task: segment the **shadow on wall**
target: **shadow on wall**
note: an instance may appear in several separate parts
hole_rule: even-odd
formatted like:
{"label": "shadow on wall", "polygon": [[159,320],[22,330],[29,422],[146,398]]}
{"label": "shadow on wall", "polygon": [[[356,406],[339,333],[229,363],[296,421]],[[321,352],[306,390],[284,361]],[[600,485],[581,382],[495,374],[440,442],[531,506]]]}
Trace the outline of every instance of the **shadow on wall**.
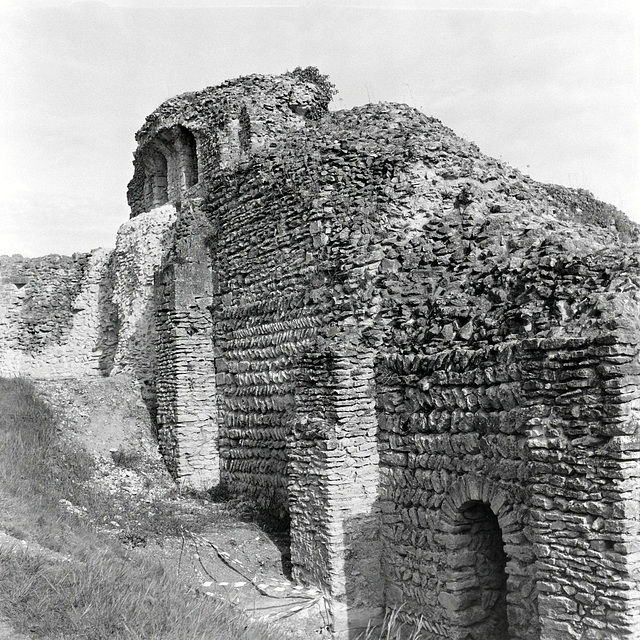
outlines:
{"label": "shadow on wall", "polygon": [[369,514],[349,518],[344,524],[344,566],[346,609],[341,629],[336,629],[338,639],[355,640],[363,638],[369,628],[379,628],[383,622],[384,588],[384,581],[381,570],[380,529],[379,503],[375,502]]}
{"label": "shadow on wall", "polygon": [[95,349],[99,354],[98,364],[100,373],[105,377],[110,375],[113,369],[115,356],[118,344],[120,323],[117,307],[113,301],[113,288],[115,264],[115,252],[111,252],[108,265],[104,271],[99,283],[98,303],[99,307],[99,332]]}
{"label": "shadow on wall", "polygon": [[287,579],[292,579],[291,547],[290,546],[290,519],[288,515],[280,516],[274,513],[262,511],[257,518],[257,523],[262,530],[278,549],[281,556],[281,568],[284,575]]}
{"label": "shadow on wall", "polygon": [[99,332],[94,350],[99,353],[98,366],[100,374],[106,377],[121,371],[130,371],[140,383],[141,396],[146,405],[154,425],[156,424],[157,405],[153,377],[153,368],[155,360],[155,343],[149,336],[155,332],[155,319],[153,301],[146,300],[134,327],[127,337],[122,333],[122,314],[114,299],[114,290],[115,274],[118,267],[116,252],[114,250],[109,259],[109,263],[100,280],[98,297],[99,311]]}
{"label": "shadow on wall", "polygon": [[155,422],[157,406],[154,372],[156,358],[155,345],[155,308],[152,300],[146,300],[140,318],[136,324],[133,333],[126,339],[125,350],[133,355],[127,363],[120,363],[120,368],[132,370],[140,385],[142,398]]}

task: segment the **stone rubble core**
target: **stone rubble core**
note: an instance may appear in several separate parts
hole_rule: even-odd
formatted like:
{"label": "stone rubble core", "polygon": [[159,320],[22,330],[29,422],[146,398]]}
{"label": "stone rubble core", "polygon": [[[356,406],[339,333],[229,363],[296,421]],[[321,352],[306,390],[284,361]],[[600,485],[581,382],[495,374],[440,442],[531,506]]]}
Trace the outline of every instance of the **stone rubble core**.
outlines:
{"label": "stone rubble core", "polygon": [[292,575],[300,584],[320,587],[330,602],[335,637],[350,638],[389,608],[431,640],[606,640],[640,637],[640,430],[640,267],[637,225],[587,192],[538,183],[504,163],[485,156],[438,121],[402,104],[381,104],[328,113],[327,82],[321,75],[298,70],[281,76],[249,76],[168,100],[149,116],[139,133],[128,197],[133,217],[119,231],[115,250],[32,259],[0,257],[0,374],[62,377],[133,372],[157,420],[160,449],[178,482],[203,490],[222,483],[234,493],[251,496],[270,512],[290,518]]}

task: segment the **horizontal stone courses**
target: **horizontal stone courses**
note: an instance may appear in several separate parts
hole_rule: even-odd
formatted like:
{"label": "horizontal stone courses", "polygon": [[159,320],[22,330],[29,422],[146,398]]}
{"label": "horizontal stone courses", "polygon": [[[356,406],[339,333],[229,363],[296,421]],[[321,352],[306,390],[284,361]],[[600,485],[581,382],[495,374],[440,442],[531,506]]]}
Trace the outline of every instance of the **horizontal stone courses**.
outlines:
{"label": "horizontal stone courses", "polygon": [[249,410],[262,412],[279,411],[283,412],[295,407],[293,395],[289,394],[285,395],[274,395],[272,388],[260,388],[263,395],[259,396],[254,394],[241,397],[223,395],[220,399],[220,405],[225,411],[245,411]]}
{"label": "horizontal stone courses", "polygon": [[254,347],[235,349],[223,349],[219,346],[214,348],[214,352],[217,356],[217,369],[223,371],[235,365],[237,367],[241,363],[245,362],[250,364],[252,370],[258,370],[262,367],[285,367],[297,361],[297,356],[312,343],[305,341],[300,342],[282,343],[277,345],[264,347]]}
{"label": "horizontal stone courses", "polygon": [[267,322],[250,326],[251,327],[233,329],[228,332],[229,339],[253,338],[257,335],[270,335],[318,326],[322,323],[315,315],[305,316],[301,314],[299,317],[276,322]]}
{"label": "horizontal stone courses", "polygon": [[[230,459],[234,458],[253,457],[261,457],[278,458],[288,460],[290,456],[285,452],[274,453],[278,449],[284,449],[286,443],[276,439],[240,437],[229,436],[227,446],[232,447],[240,447],[243,451],[250,450],[254,453],[245,456],[237,451],[230,455]],[[265,446],[265,441],[268,441],[268,449],[260,448]],[[272,456],[271,452],[274,452]]]}
{"label": "horizontal stone courses", "polygon": [[[252,446],[246,441],[241,442],[239,441],[236,443],[242,448],[230,448],[227,453],[229,461],[249,459],[267,458],[271,461],[280,460],[286,461],[288,458],[285,451],[272,446],[268,448],[264,448]],[[235,462],[227,462],[229,470],[235,468]]]}
{"label": "horizontal stone courses", "polygon": [[219,384],[237,386],[241,386],[247,389],[257,385],[266,384],[283,384],[282,388],[284,392],[289,392],[291,388],[291,384],[296,380],[296,369],[288,369],[282,368],[259,371],[241,372],[236,369],[235,372],[232,365],[237,363],[229,363],[228,367],[229,373],[222,373],[218,374],[217,379]]}
{"label": "horizontal stone courses", "polygon": [[218,374],[217,379],[217,385],[221,394],[226,397],[235,396],[241,403],[245,398],[270,396],[282,399],[292,398],[296,387],[294,380],[285,381],[275,380],[270,383],[240,384],[233,380],[233,376],[240,374]]}
{"label": "horizontal stone courses", "polygon": [[[304,316],[304,312],[303,296],[300,292],[296,292],[289,295],[279,296],[275,295],[255,301],[249,302],[243,305],[225,306],[221,321],[226,322],[242,318],[254,318],[269,314],[274,314],[274,317],[282,317],[286,318],[289,313],[299,313]],[[322,312],[323,308],[318,308],[318,312]]]}
{"label": "horizontal stone courses", "polygon": [[[263,457],[259,458],[253,457],[254,458],[234,459],[228,459],[225,464],[224,468],[224,472],[230,480],[244,481],[248,484],[258,488],[262,485],[266,484],[286,486],[286,476],[287,462],[285,459],[279,460],[272,457]],[[257,477],[251,478],[252,474],[257,474]],[[266,482],[266,478],[269,478],[269,482]]]}
{"label": "horizontal stone courses", "polygon": [[518,342],[499,346],[490,346],[484,349],[468,350],[456,349],[442,350],[436,354],[398,354],[387,353],[380,357],[380,362],[386,366],[390,371],[403,375],[409,375],[414,374],[427,375],[435,373],[444,377],[441,382],[446,382],[446,375],[449,371],[454,374],[459,371],[467,372],[472,366],[481,369],[489,368],[494,369],[503,364],[507,366],[513,362],[514,353],[518,346]]}
{"label": "horizontal stone courses", "polygon": [[[519,433],[524,435],[526,428],[523,418],[527,413],[523,408],[517,407],[509,411],[496,410],[492,412],[487,412],[480,410],[474,413],[455,408],[449,411],[432,410],[427,413],[413,413],[417,409],[412,406],[410,410],[411,416],[410,423],[398,422],[394,423],[388,415],[383,417],[384,422],[381,426],[382,430],[404,431],[409,430],[416,432],[435,433],[467,433],[476,430],[489,434],[502,433],[508,434]],[[398,407],[397,412],[402,413],[404,408]]]}
{"label": "horizontal stone courses", "polygon": [[255,428],[266,429],[273,426],[280,427],[290,416],[290,407],[284,407],[279,411],[275,409],[268,413],[263,413],[255,411],[249,412],[241,410],[235,411],[227,409],[221,419],[221,424],[223,424],[228,428]]}
{"label": "horizontal stone courses", "polygon": [[314,328],[301,328],[297,329],[289,329],[267,335],[251,335],[239,338],[225,340],[225,345],[230,350],[237,351],[250,348],[263,348],[271,346],[278,346],[285,343],[298,343],[307,341],[314,338],[317,330]]}

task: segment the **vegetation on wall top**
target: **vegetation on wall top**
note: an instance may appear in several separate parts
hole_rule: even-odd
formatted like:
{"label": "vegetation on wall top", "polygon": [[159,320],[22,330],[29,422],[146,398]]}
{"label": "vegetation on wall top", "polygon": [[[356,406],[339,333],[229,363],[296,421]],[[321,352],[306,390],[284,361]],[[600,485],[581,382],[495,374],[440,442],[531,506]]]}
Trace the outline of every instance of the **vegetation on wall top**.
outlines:
{"label": "vegetation on wall top", "polygon": [[332,99],[338,92],[335,86],[330,80],[328,76],[320,73],[317,67],[309,66],[305,68],[296,67],[293,72],[286,74],[307,82],[313,83],[317,88],[319,93],[317,103],[312,107],[307,115],[309,119],[316,120],[320,119],[328,110],[328,106]]}

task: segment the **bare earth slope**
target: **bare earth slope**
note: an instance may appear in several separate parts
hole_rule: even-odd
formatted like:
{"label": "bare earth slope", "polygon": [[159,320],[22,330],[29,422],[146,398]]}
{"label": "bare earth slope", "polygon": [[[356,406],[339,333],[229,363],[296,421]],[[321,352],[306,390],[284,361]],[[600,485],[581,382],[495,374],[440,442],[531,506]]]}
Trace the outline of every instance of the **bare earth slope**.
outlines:
{"label": "bare earth slope", "polygon": [[[187,495],[180,492],[166,470],[158,453],[150,417],[135,382],[127,376],[120,375],[107,378],[40,380],[36,384],[41,394],[56,410],[64,437],[87,449],[96,460],[96,470],[91,481],[98,494],[109,494],[112,500],[101,503],[113,505],[102,513],[94,513],[67,500],[65,506],[142,555],[153,557],[178,572],[185,583],[210,596],[229,600],[253,617],[271,621],[282,627],[283,636],[293,638],[324,637],[325,631],[324,601],[321,592],[296,587],[286,578],[288,543],[285,532],[271,530],[268,534],[260,527],[249,505],[239,502],[212,502],[208,496]],[[0,547],[55,555],[42,537],[31,533],[0,488]],[[8,622],[0,620],[0,638],[23,639]]]}

